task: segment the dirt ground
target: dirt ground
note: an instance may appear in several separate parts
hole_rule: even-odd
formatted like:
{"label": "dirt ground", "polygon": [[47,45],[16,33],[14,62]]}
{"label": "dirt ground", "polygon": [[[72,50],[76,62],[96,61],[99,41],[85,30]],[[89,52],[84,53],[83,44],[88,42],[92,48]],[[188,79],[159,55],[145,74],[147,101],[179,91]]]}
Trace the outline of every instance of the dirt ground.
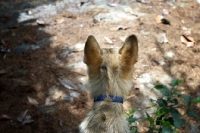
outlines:
{"label": "dirt ground", "polygon": [[[133,87],[129,98],[125,104],[125,109],[127,110],[133,107],[138,108],[142,108],[145,98],[151,97],[149,90],[145,90],[144,84],[147,85],[146,81],[141,81],[142,77],[147,77],[149,73],[153,86],[158,82],[168,85],[172,79],[178,78],[184,80],[184,84],[180,88],[182,92],[189,95],[194,98],[200,95],[200,5],[194,0],[178,0],[170,5],[168,1],[157,0],[153,0],[148,3],[144,3],[135,1],[126,3],[120,2],[116,6],[110,7],[114,12],[116,8],[127,5],[132,9],[138,9],[138,11],[130,14],[137,18],[134,20],[124,20],[113,22],[107,21],[103,19],[97,20],[93,17],[101,13],[107,13],[109,10],[103,7],[89,9],[87,12],[77,13],[64,10],[52,15],[42,24],[34,20],[21,23],[16,23],[8,27],[6,27],[10,20],[9,16],[3,15],[0,16],[0,24],[5,25],[0,31],[1,49],[6,49],[0,53],[0,133],[9,133],[13,132],[18,133],[24,132],[43,133],[78,133],[78,126],[89,110],[92,104],[92,100],[88,95],[86,82],[87,78],[86,68],[82,62],[84,43],[89,35],[94,35],[101,47],[120,47],[123,43],[123,38],[134,33],[138,37],[139,45],[139,56],[138,61],[135,65],[135,69],[133,73]],[[181,35],[194,37],[195,43],[194,47],[187,47],[186,44],[181,43]],[[165,18],[170,21],[170,24],[157,23],[155,17],[162,14],[163,9],[167,9],[169,14],[166,13]],[[189,132],[194,133],[200,129],[199,124],[192,118],[187,118],[188,125],[196,125],[198,129],[192,132],[190,128],[184,128],[183,132]],[[27,110],[29,111],[25,114],[26,118],[21,121],[18,118]],[[163,35],[167,35],[168,43],[163,42]],[[200,116],[199,105],[194,108]],[[80,6],[87,4],[80,1]],[[143,13],[143,16],[137,15],[137,13]],[[95,6],[95,2],[90,3]],[[25,51],[25,45],[28,46]],[[62,84],[61,80],[66,82]],[[70,86],[65,87],[66,84]]]}

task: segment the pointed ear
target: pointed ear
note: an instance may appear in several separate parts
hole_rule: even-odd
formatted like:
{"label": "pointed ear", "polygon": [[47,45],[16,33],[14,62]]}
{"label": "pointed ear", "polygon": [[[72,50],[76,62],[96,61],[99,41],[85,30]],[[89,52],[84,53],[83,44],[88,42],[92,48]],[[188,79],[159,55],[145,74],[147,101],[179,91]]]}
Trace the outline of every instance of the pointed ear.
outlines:
{"label": "pointed ear", "polygon": [[102,51],[95,38],[93,37],[95,36],[90,35],[87,39],[86,44],[85,42],[84,55],[84,63],[88,65],[97,65],[97,63],[102,61],[102,56],[101,58]]}
{"label": "pointed ear", "polygon": [[134,35],[130,35],[132,36],[127,37],[124,44],[120,50],[119,49],[119,54],[121,54],[121,62],[123,67],[126,67],[126,70],[130,70],[127,68],[130,68],[131,69],[133,65],[137,62],[138,54],[138,44],[137,37]]}

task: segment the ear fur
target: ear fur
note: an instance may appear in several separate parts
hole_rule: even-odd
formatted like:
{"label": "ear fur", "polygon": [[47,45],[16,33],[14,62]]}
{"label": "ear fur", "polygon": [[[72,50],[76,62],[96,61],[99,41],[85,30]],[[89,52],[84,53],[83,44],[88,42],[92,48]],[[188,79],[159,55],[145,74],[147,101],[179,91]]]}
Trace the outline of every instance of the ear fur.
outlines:
{"label": "ear fur", "polygon": [[137,37],[134,35],[130,35],[132,36],[127,37],[125,41],[125,42],[122,47],[119,51],[119,54],[121,54],[121,60],[122,66],[126,68],[126,70],[131,69],[133,65],[137,62],[138,54],[138,44]]}
{"label": "ear fur", "polygon": [[102,51],[94,36],[90,35],[87,39],[86,44],[85,42],[84,55],[84,63],[88,65],[97,65],[97,63],[102,61],[102,56],[101,58]]}

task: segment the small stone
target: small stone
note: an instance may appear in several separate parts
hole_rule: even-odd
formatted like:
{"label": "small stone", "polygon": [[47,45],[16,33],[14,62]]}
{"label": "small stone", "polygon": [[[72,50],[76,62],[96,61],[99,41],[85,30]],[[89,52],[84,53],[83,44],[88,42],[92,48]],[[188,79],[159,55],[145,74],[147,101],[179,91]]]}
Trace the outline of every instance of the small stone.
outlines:
{"label": "small stone", "polygon": [[165,63],[165,61],[161,60],[159,61],[159,65],[163,66]]}
{"label": "small stone", "polygon": [[168,15],[169,13],[170,12],[166,9],[163,9],[162,12],[163,15]]}
{"label": "small stone", "polygon": [[39,19],[35,21],[38,23],[36,24],[41,25],[45,25],[45,22],[43,20]]}
{"label": "small stone", "polygon": [[69,51],[70,50],[74,52],[79,52],[84,50],[84,48],[85,44],[81,43],[78,43],[74,45],[69,47]]}
{"label": "small stone", "polygon": [[76,92],[72,92],[68,95],[70,95],[70,97],[79,97],[80,95],[80,93]]}
{"label": "small stone", "polygon": [[124,37],[120,37],[120,39],[122,42],[126,42],[125,41],[128,36],[122,36]]}
{"label": "small stone", "polygon": [[72,64],[70,64],[66,67],[71,70],[72,70],[80,68],[83,68],[85,71],[87,68],[87,67],[83,62],[83,61],[79,62],[76,62]]}
{"label": "small stone", "polygon": [[32,11],[29,10],[27,13],[28,15],[32,15]]}
{"label": "small stone", "polygon": [[165,56],[170,58],[174,57],[175,54],[173,53],[175,52],[169,51],[165,53]]}
{"label": "small stone", "polygon": [[148,35],[149,33],[149,32],[142,30],[140,30],[140,33],[144,35]]}
{"label": "small stone", "polygon": [[113,42],[110,38],[106,37],[104,37],[104,38],[108,44],[113,44]]}
{"label": "small stone", "polygon": [[168,40],[166,36],[166,33],[161,33],[156,36],[157,42],[162,44],[163,43],[168,43]]}
{"label": "small stone", "polygon": [[62,16],[61,18],[57,18],[56,21],[57,24],[60,24],[64,22],[64,18]]}
{"label": "small stone", "polygon": [[168,43],[168,40],[166,36],[166,33],[163,33],[162,35],[164,39],[163,41],[164,43]]}
{"label": "small stone", "polygon": [[3,74],[7,73],[8,72],[4,69],[3,69],[1,70],[0,71],[0,75]]}
{"label": "small stone", "polygon": [[11,81],[12,81],[18,85],[21,86],[26,87],[24,86],[29,86],[29,83],[26,81],[19,79],[11,79]]}

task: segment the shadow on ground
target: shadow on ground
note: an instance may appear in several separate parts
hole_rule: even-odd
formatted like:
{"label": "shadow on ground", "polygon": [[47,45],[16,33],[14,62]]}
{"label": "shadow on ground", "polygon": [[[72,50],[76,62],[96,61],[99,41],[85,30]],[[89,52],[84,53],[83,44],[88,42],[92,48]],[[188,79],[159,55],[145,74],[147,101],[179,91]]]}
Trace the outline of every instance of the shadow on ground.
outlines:
{"label": "shadow on ground", "polygon": [[[139,111],[143,115],[141,110],[149,106],[149,98],[156,98],[161,95],[155,91],[151,91],[154,86],[157,82],[163,81],[163,83],[169,84],[171,79],[176,78],[184,79],[185,83],[182,88],[182,92],[195,97],[199,94],[199,83],[200,79],[199,74],[200,70],[199,65],[199,29],[200,25],[199,12],[199,4],[179,1],[174,5],[167,4],[164,2],[153,1],[148,4],[140,3],[133,0],[129,5],[125,5],[123,1],[116,6],[106,4],[105,1],[102,6],[100,2],[88,1],[88,3],[81,3],[69,6],[70,10],[92,8],[79,14],[65,10],[61,1],[46,0],[40,1],[5,0],[0,2],[0,27],[1,51],[0,56],[1,60],[0,65],[0,114],[12,116],[12,119],[8,118],[5,120],[0,119],[0,132],[78,132],[78,125],[84,117],[92,104],[91,100],[88,96],[87,92],[83,90],[83,80],[87,79],[86,71],[82,62],[83,52],[79,50],[75,51],[71,51],[71,46],[78,44],[83,48],[85,40],[88,35],[94,35],[101,47],[121,47],[125,37],[134,34],[138,37],[139,43],[139,59],[135,66],[133,77],[134,86],[130,94],[133,99],[128,99],[129,109],[133,107],[142,109]],[[196,39],[196,45],[192,48],[188,48],[180,42],[180,35],[188,33]],[[156,16],[161,14],[164,8],[171,12],[165,17],[172,23],[169,25],[157,24],[155,20]],[[26,109],[34,122],[23,125],[17,119]],[[161,33],[165,33],[170,43],[157,43],[157,37]],[[114,22],[114,20],[119,20],[120,17],[123,21]],[[68,87],[63,87],[67,82]],[[46,15],[49,11],[50,15]],[[70,87],[75,89],[69,89]]]}
{"label": "shadow on ground", "polygon": [[[81,84],[77,80],[78,76],[83,75],[72,71],[66,67],[70,56],[70,52],[67,44],[63,47],[56,45],[60,42],[56,39],[56,34],[49,33],[46,29],[57,28],[54,25],[48,28],[48,24],[41,24],[36,22],[37,18],[36,12],[30,12],[31,9],[38,7],[38,12],[41,11],[58,11],[50,15],[54,15],[60,11],[54,9],[42,10],[42,8],[48,8],[48,5],[57,2],[48,0],[38,1],[5,0],[0,2],[1,11],[0,16],[0,27],[1,51],[0,56],[1,60],[0,67],[0,87],[1,85],[0,94],[0,132],[39,132],[37,133],[46,132],[78,132],[78,126],[88,108],[88,97],[86,92],[79,86]],[[28,110],[27,114],[23,116],[23,120],[19,122],[19,117]],[[66,82],[62,84],[59,80],[66,81]],[[43,12],[44,16],[49,14]],[[9,116],[9,118],[5,118],[4,115]],[[63,85],[68,85],[67,88]],[[54,8],[59,8],[58,6]]]}

